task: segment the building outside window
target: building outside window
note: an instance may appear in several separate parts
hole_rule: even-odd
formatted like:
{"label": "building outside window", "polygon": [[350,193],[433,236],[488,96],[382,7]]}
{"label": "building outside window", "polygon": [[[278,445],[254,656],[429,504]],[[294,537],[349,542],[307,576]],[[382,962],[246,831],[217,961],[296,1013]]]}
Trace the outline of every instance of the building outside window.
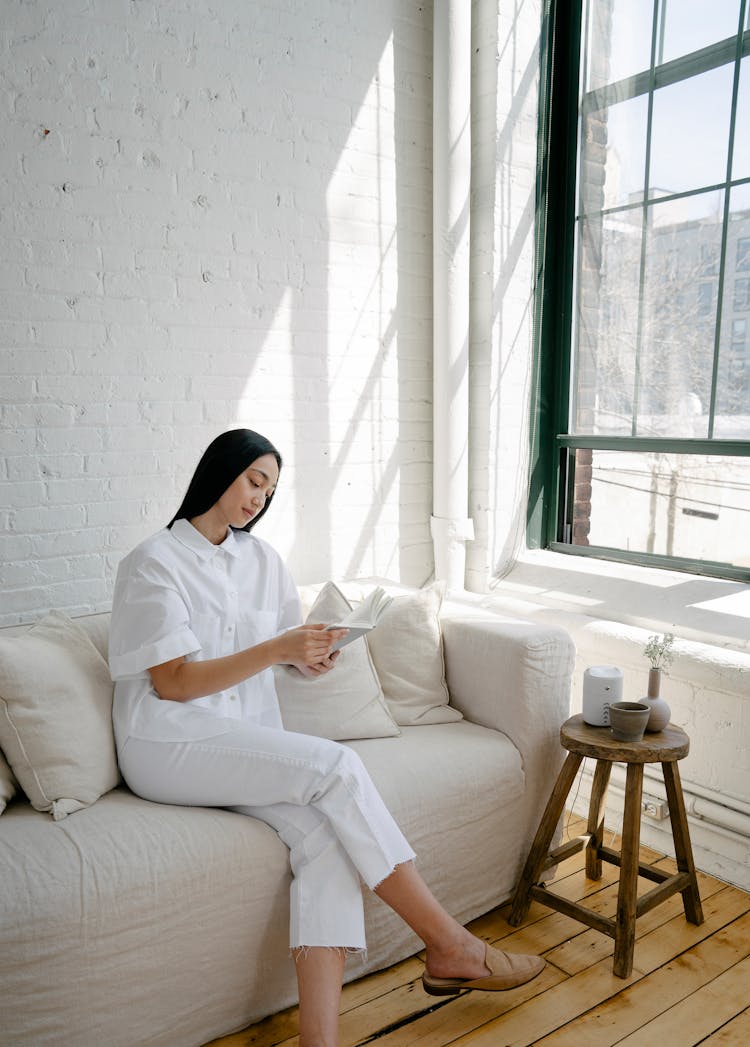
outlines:
{"label": "building outside window", "polygon": [[[745,318],[734,316],[750,306],[750,229],[750,0],[716,0],[710,5],[659,0],[581,0],[572,5],[549,0],[553,38],[544,72],[549,87],[543,112],[543,210],[539,241],[541,279],[539,308],[541,400],[548,402],[536,445],[540,466],[532,476],[529,529],[532,542],[562,550],[750,579],[750,365]],[[553,380],[563,395],[545,396],[545,383]],[[571,29],[571,5],[581,15]]]}
{"label": "building outside window", "polygon": [[734,290],[733,309],[735,311],[750,310],[750,278],[745,278],[735,280]]}
{"label": "building outside window", "polygon": [[736,256],[736,270],[739,272],[745,272],[750,271],[750,237],[741,237],[737,239]]}

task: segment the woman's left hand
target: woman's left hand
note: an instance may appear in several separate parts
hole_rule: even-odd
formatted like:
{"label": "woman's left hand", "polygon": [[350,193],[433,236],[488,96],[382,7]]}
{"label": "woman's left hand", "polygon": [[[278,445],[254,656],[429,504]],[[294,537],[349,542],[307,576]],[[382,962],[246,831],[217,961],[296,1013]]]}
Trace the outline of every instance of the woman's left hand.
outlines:
{"label": "woman's left hand", "polygon": [[296,664],[296,668],[306,677],[313,678],[323,675],[330,671],[335,665],[341,651],[335,651],[327,657],[314,665],[310,665]]}

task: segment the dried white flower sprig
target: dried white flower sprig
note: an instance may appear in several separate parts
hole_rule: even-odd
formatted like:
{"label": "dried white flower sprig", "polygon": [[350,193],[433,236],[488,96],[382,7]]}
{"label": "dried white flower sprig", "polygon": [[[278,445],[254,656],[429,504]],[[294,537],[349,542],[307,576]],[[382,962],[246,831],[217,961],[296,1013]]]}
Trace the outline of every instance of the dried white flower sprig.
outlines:
{"label": "dried white flower sprig", "polygon": [[666,633],[661,636],[654,634],[650,636],[644,650],[644,654],[650,661],[652,668],[656,669],[665,670],[670,666],[674,659],[674,655],[671,649],[674,641],[674,634],[670,633]]}

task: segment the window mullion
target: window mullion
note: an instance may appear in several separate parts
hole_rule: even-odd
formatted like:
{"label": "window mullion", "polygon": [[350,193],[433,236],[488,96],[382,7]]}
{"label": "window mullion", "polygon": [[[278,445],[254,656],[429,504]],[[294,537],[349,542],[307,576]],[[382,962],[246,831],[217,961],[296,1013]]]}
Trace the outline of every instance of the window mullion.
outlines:
{"label": "window mullion", "polygon": [[[732,62],[736,56],[737,42],[735,36],[660,65],[654,58],[653,71],[646,70],[617,82],[589,91],[582,99],[582,112],[586,114],[647,93],[652,85],[657,89],[669,86]],[[739,46],[743,55],[750,53],[750,34],[745,34],[745,39],[740,37]]]}

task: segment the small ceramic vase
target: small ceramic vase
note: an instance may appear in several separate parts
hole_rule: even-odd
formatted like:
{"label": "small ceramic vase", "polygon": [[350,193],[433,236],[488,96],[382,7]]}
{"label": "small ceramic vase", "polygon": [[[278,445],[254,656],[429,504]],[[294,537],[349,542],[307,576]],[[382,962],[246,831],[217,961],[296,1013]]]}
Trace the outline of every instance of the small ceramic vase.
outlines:
{"label": "small ceramic vase", "polygon": [[653,667],[649,672],[648,693],[642,700],[651,710],[646,728],[646,732],[659,732],[670,723],[671,710],[668,704],[660,695],[661,670]]}

